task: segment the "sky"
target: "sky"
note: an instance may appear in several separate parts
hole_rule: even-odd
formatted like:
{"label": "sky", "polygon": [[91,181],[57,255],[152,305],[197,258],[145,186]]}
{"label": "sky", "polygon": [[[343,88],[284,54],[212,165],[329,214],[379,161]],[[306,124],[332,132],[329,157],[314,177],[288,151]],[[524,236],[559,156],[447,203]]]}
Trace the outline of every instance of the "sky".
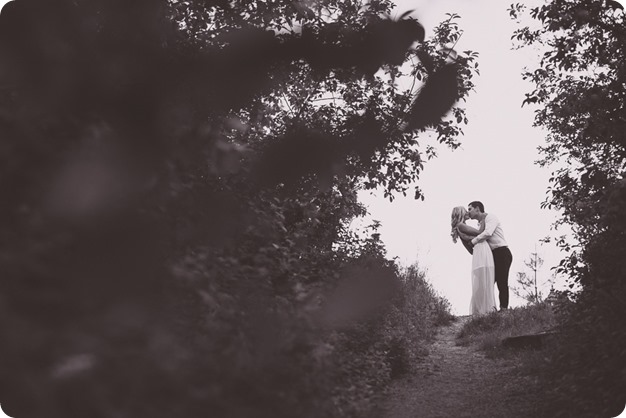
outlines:
{"label": "sky", "polygon": [[[533,62],[537,62],[537,52],[530,50],[513,50],[511,37],[516,25],[507,12],[510,3],[499,0],[396,0],[396,17],[409,10],[425,26],[427,38],[438,23],[447,19],[445,13],[456,13],[462,17],[457,21],[464,33],[456,46],[456,51],[473,50],[480,54],[478,58],[480,75],[474,77],[475,91],[470,94],[466,106],[469,122],[461,139],[462,146],[454,151],[441,146],[437,158],[427,162],[418,183],[425,195],[425,201],[414,200],[410,192],[406,198],[400,195],[391,203],[379,193],[361,192],[359,198],[368,208],[370,215],[363,220],[355,221],[354,227],[367,224],[373,219],[381,221],[380,233],[390,257],[397,257],[400,264],[406,266],[416,263],[426,270],[428,279],[439,294],[449,300],[455,315],[469,314],[471,257],[460,243],[454,244],[450,237],[450,216],[453,206],[466,206],[470,201],[479,200],[484,203],[486,212],[495,214],[500,220],[513,257],[509,280],[509,286],[514,285],[517,272],[530,270],[523,263],[535,249],[546,260],[537,275],[541,283],[552,277],[550,267],[555,266],[562,257],[554,245],[541,244],[539,240],[552,234],[551,225],[558,217],[558,213],[539,208],[547,196],[548,180],[553,169],[540,167],[533,163],[540,158],[537,148],[545,142],[545,132],[533,126],[533,109],[521,105],[525,93],[531,91],[532,85],[520,78],[524,66],[534,67]],[[511,306],[520,306],[526,302],[511,293]],[[560,288],[565,284],[562,279],[555,287]]]}

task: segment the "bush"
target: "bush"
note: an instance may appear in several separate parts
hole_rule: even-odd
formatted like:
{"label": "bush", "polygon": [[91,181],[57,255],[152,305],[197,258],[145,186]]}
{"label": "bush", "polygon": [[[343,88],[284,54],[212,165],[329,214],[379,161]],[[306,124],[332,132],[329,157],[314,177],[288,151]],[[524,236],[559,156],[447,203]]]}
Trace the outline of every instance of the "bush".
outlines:
{"label": "bush", "polygon": [[399,281],[399,289],[395,298],[387,313],[385,324],[385,334],[384,339],[389,347],[387,351],[387,360],[391,367],[392,377],[400,376],[411,371],[413,366],[427,353],[427,346],[434,336],[437,327],[445,325],[451,321],[453,317],[450,311],[450,305],[448,301],[437,294],[426,279],[426,274],[417,264],[401,270],[398,275]]}
{"label": "bush", "polygon": [[[19,0],[7,3],[0,16],[0,58],[6,65],[0,75],[0,178],[2,235],[0,239],[0,324],[5,342],[0,347],[0,403],[11,416],[55,417],[326,417],[359,416],[406,358],[406,336],[393,330],[405,306],[393,308],[402,283],[377,238],[348,239],[344,225],[365,211],[355,198],[358,187],[382,188],[388,196],[406,192],[423,168],[423,154],[416,138],[427,125],[438,132],[438,141],[456,147],[465,110],[451,106],[471,90],[476,54],[465,50],[448,64],[449,51],[440,49],[460,36],[455,14],[435,31],[435,39],[424,41],[424,28],[413,18],[390,19],[391,1],[356,2],[353,7],[343,2],[268,2]],[[416,76],[425,81],[416,94],[395,81]],[[440,120],[450,109],[456,118]]]}
{"label": "bush", "polygon": [[[555,165],[544,207],[558,209],[561,215],[555,226],[565,225],[571,230],[573,240],[562,237],[556,241],[567,254],[556,271],[568,276],[571,286],[581,289],[574,304],[568,307],[566,316],[560,317],[562,338],[550,353],[541,374],[547,398],[546,411],[549,416],[606,417],[619,414],[626,403],[626,335],[624,326],[626,291],[624,276],[626,272],[626,220],[626,181],[623,176],[626,157],[622,118],[607,117],[624,111],[623,85],[626,79],[623,69],[624,51],[623,13],[612,13],[622,5],[592,1],[552,0],[528,10],[537,25],[519,28],[512,36],[523,45],[540,47],[543,53],[539,66],[525,72],[524,77],[533,82],[534,90],[527,94],[524,102],[538,104],[534,124],[545,129],[547,143],[539,149],[543,157],[538,163],[543,166]],[[518,2],[510,8],[510,13],[515,19],[524,12],[525,6]],[[597,77],[578,76],[591,70],[602,70]]]}
{"label": "bush", "polygon": [[[451,318],[448,302],[437,295],[416,265],[402,271],[387,259],[375,225],[369,236],[358,244],[350,240],[350,256],[339,256],[347,249],[341,245],[333,252],[300,253],[299,262],[290,266],[285,278],[276,283],[281,266],[296,256],[297,248],[291,248],[275,236],[271,239],[274,245],[261,246],[258,253],[267,257],[248,258],[249,245],[244,243],[227,258],[221,251],[197,250],[195,256],[187,256],[176,270],[179,280],[179,321],[193,347],[204,360],[193,369],[197,379],[210,388],[204,399],[212,410],[221,411],[222,416],[326,417],[362,417],[371,411],[392,379],[406,373],[426,351],[427,344],[434,334],[436,326]],[[258,244],[263,238],[254,234],[249,238]],[[310,280],[313,273],[326,279]]]}
{"label": "bush", "polygon": [[624,344],[626,340],[626,329],[619,325],[623,320],[624,312],[619,313],[620,305],[613,296],[601,291],[593,291],[587,290],[579,295],[575,303],[568,308],[567,315],[559,317],[562,324],[559,328],[561,338],[545,353],[542,368],[537,369],[542,385],[542,389],[546,396],[542,405],[545,417],[580,417],[617,416],[623,409],[626,402],[626,351]]}

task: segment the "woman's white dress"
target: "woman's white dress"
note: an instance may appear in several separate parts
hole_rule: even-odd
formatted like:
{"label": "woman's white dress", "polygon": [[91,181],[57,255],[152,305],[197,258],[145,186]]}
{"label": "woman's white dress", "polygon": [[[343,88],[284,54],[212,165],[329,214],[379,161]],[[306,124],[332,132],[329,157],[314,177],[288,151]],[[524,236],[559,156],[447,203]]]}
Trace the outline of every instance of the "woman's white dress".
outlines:
{"label": "woman's white dress", "polygon": [[492,251],[485,240],[473,246],[472,269],[471,277],[472,283],[472,295],[470,305],[470,313],[473,315],[489,313],[496,310],[494,285],[495,287],[495,269]]}

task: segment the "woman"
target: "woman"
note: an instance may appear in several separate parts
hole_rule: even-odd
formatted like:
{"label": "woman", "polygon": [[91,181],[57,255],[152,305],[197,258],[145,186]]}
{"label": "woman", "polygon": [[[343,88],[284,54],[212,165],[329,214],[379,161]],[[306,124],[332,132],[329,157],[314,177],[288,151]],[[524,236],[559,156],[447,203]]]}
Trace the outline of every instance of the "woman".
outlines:
{"label": "woman", "polygon": [[455,244],[460,237],[463,244],[472,254],[472,295],[470,305],[470,311],[471,315],[485,314],[496,310],[494,286],[495,276],[495,270],[492,252],[487,241],[483,241],[474,245],[472,252],[471,239],[481,233],[485,226],[482,221],[478,230],[464,223],[470,217],[467,211],[464,207],[460,206],[454,208],[451,216],[452,238]]}

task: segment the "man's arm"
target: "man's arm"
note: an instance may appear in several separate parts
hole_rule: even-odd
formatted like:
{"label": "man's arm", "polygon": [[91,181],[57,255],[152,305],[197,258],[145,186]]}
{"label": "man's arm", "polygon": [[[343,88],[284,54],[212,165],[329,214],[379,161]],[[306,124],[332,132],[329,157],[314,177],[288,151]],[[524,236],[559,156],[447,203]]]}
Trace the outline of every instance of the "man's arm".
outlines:
{"label": "man's arm", "polygon": [[493,215],[488,214],[485,219],[485,226],[483,231],[470,241],[474,245],[487,239],[492,236],[495,230],[499,223],[498,218]]}

